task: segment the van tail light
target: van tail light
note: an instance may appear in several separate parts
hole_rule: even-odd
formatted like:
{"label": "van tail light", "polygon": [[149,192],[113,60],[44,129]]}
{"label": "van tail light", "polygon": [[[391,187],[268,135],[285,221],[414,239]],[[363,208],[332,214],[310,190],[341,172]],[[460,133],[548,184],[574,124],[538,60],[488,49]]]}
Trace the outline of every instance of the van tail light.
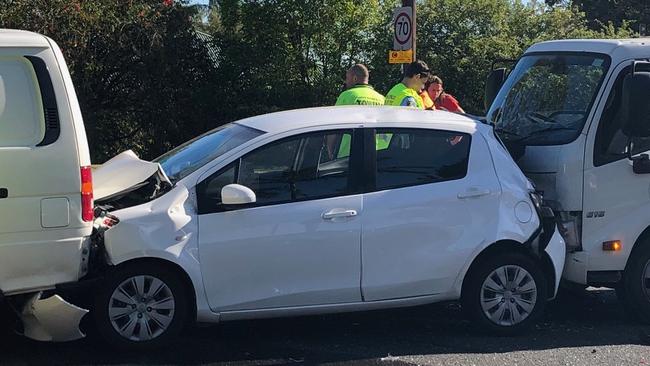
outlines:
{"label": "van tail light", "polygon": [[86,166],[80,168],[81,184],[81,198],[82,220],[85,222],[89,222],[94,220],[93,194],[92,173],[90,166]]}

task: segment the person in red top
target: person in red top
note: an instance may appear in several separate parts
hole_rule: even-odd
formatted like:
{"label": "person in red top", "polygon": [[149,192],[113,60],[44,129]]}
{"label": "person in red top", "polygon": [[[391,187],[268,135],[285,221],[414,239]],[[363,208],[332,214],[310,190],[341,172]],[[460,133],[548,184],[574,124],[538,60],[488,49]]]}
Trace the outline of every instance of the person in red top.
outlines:
{"label": "person in red top", "polygon": [[437,76],[432,76],[427,87],[427,92],[435,104],[435,109],[446,110],[450,112],[466,113],[461,107],[456,99],[451,95],[444,92],[442,79]]}

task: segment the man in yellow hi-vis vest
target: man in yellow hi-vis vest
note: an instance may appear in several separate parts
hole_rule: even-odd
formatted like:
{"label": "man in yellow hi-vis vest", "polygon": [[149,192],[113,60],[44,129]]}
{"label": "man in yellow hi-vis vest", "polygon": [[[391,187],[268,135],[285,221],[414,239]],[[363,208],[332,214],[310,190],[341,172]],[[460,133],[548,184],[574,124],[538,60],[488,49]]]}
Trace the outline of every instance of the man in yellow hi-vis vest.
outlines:
{"label": "man in yellow hi-vis vest", "polygon": [[[340,94],[335,104],[336,106],[347,105],[371,105],[379,106],[384,105],[384,97],[373,89],[369,84],[369,72],[366,66],[362,64],[356,64],[346,71],[346,78],[345,85],[347,89]],[[351,139],[349,135],[344,135],[341,141],[337,157],[340,158],[349,156],[351,143]]]}
{"label": "man in yellow hi-vis vest", "polygon": [[385,105],[396,106],[404,106],[413,107],[421,109],[425,109],[424,102],[418,93],[423,89],[431,74],[431,73],[425,62],[418,60],[407,65],[404,71],[404,76],[401,82],[394,86],[387,94],[385,100]]}
{"label": "man in yellow hi-vis vest", "polygon": [[343,105],[384,105],[384,96],[375,91],[371,85],[369,85],[369,72],[366,66],[362,64],[354,64],[346,73],[346,80],[345,82],[346,90],[340,94],[335,104],[336,106]]}

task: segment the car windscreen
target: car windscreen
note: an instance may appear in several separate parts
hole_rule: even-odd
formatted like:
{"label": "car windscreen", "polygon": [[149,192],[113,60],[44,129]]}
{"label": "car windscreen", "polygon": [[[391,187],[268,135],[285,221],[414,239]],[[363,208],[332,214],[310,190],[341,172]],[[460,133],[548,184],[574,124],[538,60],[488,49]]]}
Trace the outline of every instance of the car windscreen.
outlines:
{"label": "car windscreen", "polygon": [[556,145],[570,143],[580,134],[609,67],[609,58],[605,55],[586,53],[581,54],[553,53],[527,55],[521,58],[497,96],[487,115],[488,121],[493,123],[499,136],[507,142],[519,142],[526,145]]}
{"label": "car windscreen", "polygon": [[173,183],[185,177],[198,169],[207,163],[250,140],[251,140],[265,133],[262,131],[234,123],[230,123],[212,130],[181,145],[157,158],[153,162],[158,162],[162,167],[165,173]]}

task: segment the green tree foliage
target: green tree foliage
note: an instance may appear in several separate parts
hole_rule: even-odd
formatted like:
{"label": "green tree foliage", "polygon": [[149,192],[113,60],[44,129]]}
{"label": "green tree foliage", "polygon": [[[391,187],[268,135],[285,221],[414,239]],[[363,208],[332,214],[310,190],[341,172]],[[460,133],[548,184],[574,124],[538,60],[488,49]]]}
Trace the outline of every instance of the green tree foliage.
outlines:
{"label": "green tree foliage", "polygon": [[[624,26],[627,24],[633,29],[638,30],[639,25],[643,24],[650,27],[650,1],[646,0],[573,0],[568,3],[584,12],[589,22],[591,28],[597,29],[604,24],[612,23],[617,26]],[[551,6],[562,5],[567,0],[546,0],[546,3]],[[650,34],[650,29],[648,29],[646,34]]]}
{"label": "green tree foliage", "polygon": [[[112,1],[90,0],[0,0],[0,27],[28,29],[51,36],[63,47],[80,100],[95,162],[100,161],[130,147],[146,158],[151,158],[208,129],[236,119],[277,110],[333,104],[342,87],[345,70],[356,61],[369,65],[372,84],[383,93],[400,80],[400,66],[388,64],[388,51],[392,45],[391,15],[400,0],[217,0],[214,8],[200,11],[182,2],[167,0],[136,0]],[[595,30],[590,28],[583,13],[566,6],[547,7],[533,2],[526,5],[516,0],[418,0],[417,54],[444,80],[446,89],[456,95],[467,112],[481,114],[484,81],[494,58],[517,58],[530,45],[541,40],[563,38],[625,37],[631,35],[625,25],[621,28],[608,24]],[[213,36],[217,57],[210,57],[207,45],[195,32],[196,27]]]}
{"label": "green tree foliage", "polygon": [[354,61],[369,63],[372,54],[379,49],[385,54],[386,37],[383,33],[379,39],[376,30],[385,26],[385,13],[379,1],[375,0],[358,1],[352,0],[289,0],[249,1],[221,0],[220,9],[219,27],[214,34],[221,52],[219,59],[219,72],[222,82],[218,99],[231,106],[228,110],[232,119],[282,109],[332,104],[341,88],[345,71]]}

